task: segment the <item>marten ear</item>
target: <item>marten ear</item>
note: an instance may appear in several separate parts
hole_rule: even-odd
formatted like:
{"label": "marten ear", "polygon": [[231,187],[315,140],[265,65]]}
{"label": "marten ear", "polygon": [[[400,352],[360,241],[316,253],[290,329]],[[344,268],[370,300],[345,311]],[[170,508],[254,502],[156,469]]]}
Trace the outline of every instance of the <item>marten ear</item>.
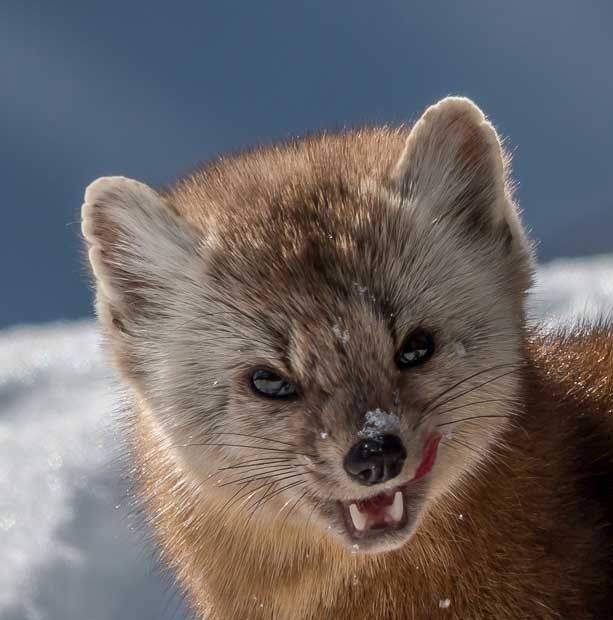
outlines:
{"label": "marten ear", "polygon": [[89,259],[96,283],[98,313],[103,323],[111,329],[128,333],[144,319],[163,316],[170,296],[169,287],[186,275],[188,260],[198,251],[197,239],[187,224],[154,190],[139,182],[121,177],[106,177],[95,180],[86,190],[82,212],[82,232],[87,242]]}
{"label": "marten ear", "polygon": [[448,97],[428,108],[411,130],[403,152],[393,172],[393,181],[403,197],[417,209],[426,208],[431,209],[433,219],[448,219],[462,225],[471,236],[483,233],[504,240],[508,246],[513,240],[528,252],[528,245],[506,183],[505,156],[497,133],[479,108],[467,98]]}

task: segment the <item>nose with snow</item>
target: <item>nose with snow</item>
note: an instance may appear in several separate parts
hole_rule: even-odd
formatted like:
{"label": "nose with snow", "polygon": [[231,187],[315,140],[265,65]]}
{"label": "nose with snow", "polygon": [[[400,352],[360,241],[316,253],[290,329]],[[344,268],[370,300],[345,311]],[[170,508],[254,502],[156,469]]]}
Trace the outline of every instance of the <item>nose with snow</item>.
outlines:
{"label": "nose with snow", "polygon": [[391,434],[384,434],[365,438],[353,445],[345,457],[344,462],[344,468],[351,478],[363,485],[373,485],[383,483],[397,476],[400,472],[407,455],[401,440],[398,436]]}

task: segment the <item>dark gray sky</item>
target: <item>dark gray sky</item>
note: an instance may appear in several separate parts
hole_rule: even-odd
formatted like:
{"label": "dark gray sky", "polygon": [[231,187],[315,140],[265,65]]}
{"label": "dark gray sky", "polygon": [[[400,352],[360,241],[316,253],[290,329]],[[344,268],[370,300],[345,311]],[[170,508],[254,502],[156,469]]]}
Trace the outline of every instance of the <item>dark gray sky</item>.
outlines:
{"label": "dark gray sky", "polygon": [[90,313],[90,297],[80,255],[79,212],[84,186],[98,175],[125,174],[155,185],[168,182],[219,152],[320,129],[371,122],[411,120],[428,104],[447,94],[464,94],[478,101],[512,145],[525,219],[540,242],[541,259],[613,251],[613,18],[611,0],[472,1],[315,0],[308,2],[269,1],[119,2],[36,2],[4,0],[0,4],[0,177],[4,220],[0,230],[0,325],[82,316]]}

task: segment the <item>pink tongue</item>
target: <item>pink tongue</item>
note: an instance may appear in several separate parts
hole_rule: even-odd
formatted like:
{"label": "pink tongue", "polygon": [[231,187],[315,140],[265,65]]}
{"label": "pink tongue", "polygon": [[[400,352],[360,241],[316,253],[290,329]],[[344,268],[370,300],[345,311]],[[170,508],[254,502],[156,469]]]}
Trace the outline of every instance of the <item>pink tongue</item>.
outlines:
{"label": "pink tongue", "polygon": [[415,481],[421,478],[430,472],[435,462],[437,454],[438,445],[441,439],[441,434],[435,433],[428,437],[424,449],[422,461],[419,466],[413,479]]}

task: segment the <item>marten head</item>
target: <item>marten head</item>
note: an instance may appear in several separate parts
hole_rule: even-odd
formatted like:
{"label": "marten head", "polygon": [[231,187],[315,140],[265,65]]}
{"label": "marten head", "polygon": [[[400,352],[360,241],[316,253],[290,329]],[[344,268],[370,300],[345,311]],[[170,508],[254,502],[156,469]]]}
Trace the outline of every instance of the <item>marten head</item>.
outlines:
{"label": "marten head", "polygon": [[325,533],[357,551],[378,552],[404,545],[438,497],[456,488],[461,478],[474,472],[500,442],[517,403],[524,322],[524,294],[531,280],[532,259],[507,180],[508,163],[495,130],[472,101],[449,97],[429,108],[412,128],[376,128],[307,138],[218,160],[161,194],[138,182],[119,177],[97,179],[86,191],[82,226],[97,287],[97,311],[122,378],[129,384],[135,405],[149,417],[167,449],[160,457],[174,463],[190,493],[202,495],[211,514],[278,527],[296,521]]}

